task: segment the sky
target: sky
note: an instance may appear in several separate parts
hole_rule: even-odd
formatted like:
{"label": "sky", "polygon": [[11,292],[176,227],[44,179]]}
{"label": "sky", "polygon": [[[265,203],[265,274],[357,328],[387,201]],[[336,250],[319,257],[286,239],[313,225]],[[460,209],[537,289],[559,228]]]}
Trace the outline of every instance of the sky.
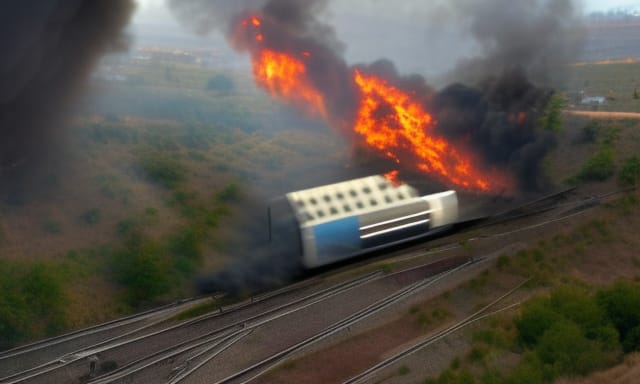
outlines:
{"label": "sky", "polygon": [[[165,5],[165,0],[136,0],[138,7],[134,19],[134,23],[139,22],[155,22],[161,24],[176,24],[170,12]],[[582,0],[587,13],[598,11],[606,11],[613,8],[632,6],[636,6],[640,7],[640,0]]]}
{"label": "sky", "polygon": [[[475,48],[474,42],[459,33],[458,28],[443,25],[422,0],[402,0],[393,3],[381,0],[333,0],[331,4],[330,12],[326,15],[326,21],[335,28],[338,38],[346,44],[344,55],[349,63],[372,62],[383,57],[391,58],[402,73],[418,73],[430,78],[436,77],[451,68],[451,63],[470,55]],[[139,5],[133,20],[132,33],[133,41],[143,46],[152,45],[164,46],[168,44],[175,48],[176,35],[182,47],[214,47],[218,50],[233,55],[220,33],[213,33],[207,36],[196,36],[183,25],[179,24],[166,6],[166,0],[135,0]],[[640,9],[640,0],[582,0],[585,13],[615,9],[621,7],[635,6]],[[450,0],[431,0],[431,7],[439,1],[446,2]],[[420,41],[422,49],[416,49],[415,41]],[[354,7],[354,3],[360,3],[359,7]],[[387,28],[379,28],[381,24]]]}

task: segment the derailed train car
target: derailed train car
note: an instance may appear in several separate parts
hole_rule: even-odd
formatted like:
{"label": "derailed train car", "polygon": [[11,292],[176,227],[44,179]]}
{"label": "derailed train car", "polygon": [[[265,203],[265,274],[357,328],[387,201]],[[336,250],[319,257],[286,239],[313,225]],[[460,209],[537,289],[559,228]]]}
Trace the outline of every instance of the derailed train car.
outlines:
{"label": "derailed train car", "polygon": [[289,193],[282,199],[271,206],[269,215],[270,233],[274,242],[286,243],[286,247],[302,255],[302,263],[305,268],[310,269],[324,266],[341,261],[369,252],[419,238],[450,227],[458,220],[458,199],[455,191],[448,191],[424,196],[420,196],[417,190],[406,184],[396,185],[382,176],[377,175]]}

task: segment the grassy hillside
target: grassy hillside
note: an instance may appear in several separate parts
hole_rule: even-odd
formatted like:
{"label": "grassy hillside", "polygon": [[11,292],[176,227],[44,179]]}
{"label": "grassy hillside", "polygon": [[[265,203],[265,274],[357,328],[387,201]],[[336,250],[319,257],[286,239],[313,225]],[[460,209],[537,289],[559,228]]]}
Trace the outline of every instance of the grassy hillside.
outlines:
{"label": "grassy hillside", "polygon": [[[236,212],[257,194],[264,200],[309,183],[305,167],[310,164],[320,170],[312,177],[329,179],[332,172],[346,163],[348,150],[328,129],[300,130],[298,125],[309,124],[253,88],[246,77],[201,68],[163,63],[126,66],[127,80],[120,82],[95,81],[95,95],[89,98],[67,132],[68,144],[34,194],[0,204],[0,348],[106,320],[146,307],[191,295],[193,278],[199,273],[215,270],[230,261],[224,245],[234,231]],[[233,83],[233,88],[220,91],[209,85],[209,80],[221,77]],[[256,222],[266,222],[266,211],[251,213]]]}

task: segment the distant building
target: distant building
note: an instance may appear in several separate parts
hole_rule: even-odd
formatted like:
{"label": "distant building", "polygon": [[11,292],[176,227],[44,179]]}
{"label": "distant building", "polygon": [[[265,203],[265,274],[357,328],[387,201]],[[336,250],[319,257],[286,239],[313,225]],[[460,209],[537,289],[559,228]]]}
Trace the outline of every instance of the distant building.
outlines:
{"label": "distant building", "polygon": [[586,105],[601,105],[605,103],[606,99],[606,97],[598,96],[595,96],[591,97],[583,97],[581,101],[581,104]]}

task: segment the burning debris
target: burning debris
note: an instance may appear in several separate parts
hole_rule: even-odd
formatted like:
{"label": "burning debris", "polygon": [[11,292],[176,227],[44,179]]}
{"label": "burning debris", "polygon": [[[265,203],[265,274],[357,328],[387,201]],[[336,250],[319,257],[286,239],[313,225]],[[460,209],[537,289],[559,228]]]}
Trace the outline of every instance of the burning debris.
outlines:
{"label": "burning debris", "polygon": [[8,194],[10,200],[23,192],[34,172],[42,169],[57,137],[60,126],[95,63],[105,52],[124,46],[122,31],[127,24],[134,8],[132,0],[48,0],[44,1],[6,1],[0,7],[1,28],[0,43],[2,54],[0,61],[0,196]]}

